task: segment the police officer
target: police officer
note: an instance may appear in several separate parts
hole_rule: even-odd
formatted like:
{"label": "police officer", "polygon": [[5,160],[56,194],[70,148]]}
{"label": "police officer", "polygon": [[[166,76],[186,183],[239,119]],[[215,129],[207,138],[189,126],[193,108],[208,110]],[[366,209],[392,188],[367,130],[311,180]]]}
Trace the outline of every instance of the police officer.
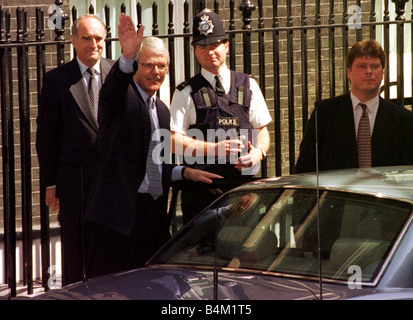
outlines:
{"label": "police officer", "polygon": [[[226,60],[229,49],[229,42],[222,21],[217,14],[206,9],[194,17],[193,25],[193,40],[194,52],[202,68],[201,72],[178,86],[172,98],[171,111],[172,151],[177,154],[182,154],[185,164],[219,174],[229,182],[245,174],[253,175],[258,173],[260,161],[265,158],[270,142],[267,126],[272,120],[262,93],[256,81],[246,74],[233,71],[227,67]],[[205,190],[191,190],[182,189],[181,202],[184,223],[186,223],[224,191],[223,189]]]}

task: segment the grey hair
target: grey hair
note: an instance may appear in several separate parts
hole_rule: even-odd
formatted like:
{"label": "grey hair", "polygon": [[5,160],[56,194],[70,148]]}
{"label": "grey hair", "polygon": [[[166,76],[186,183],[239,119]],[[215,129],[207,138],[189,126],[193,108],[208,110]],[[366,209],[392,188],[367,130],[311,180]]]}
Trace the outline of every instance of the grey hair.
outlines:
{"label": "grey hair", "polygon": [[139,58],[140,52],[142,49],[144,47],[160,55],[164,55],[167,57],[168,65],[170,62],[170,57],[168,49],[165,43],[162,39],[152,36],[148,36],[150,37],[144,37],[142,41],[140,50],[139,51],[137,57],[137,61]]}
{"label": "grey hair", "polygon": [[81,19],[82,20],[86,18],[93,18],[97,20],[102,25],[104,32],[104,38],[106,39],[107,34],[107,30],[105,25],[101,19],[97,16],[93,14],[86,14],[77,18],[73,23],[71,29],[71,33],[76,39],[78,35],[78,30]]}

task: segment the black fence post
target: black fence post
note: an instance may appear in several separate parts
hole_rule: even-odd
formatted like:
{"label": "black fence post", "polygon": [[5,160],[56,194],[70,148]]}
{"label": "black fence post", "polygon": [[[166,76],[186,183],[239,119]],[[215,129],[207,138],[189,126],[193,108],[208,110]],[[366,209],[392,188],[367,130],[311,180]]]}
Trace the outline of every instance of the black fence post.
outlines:
{"label": "black fence post", "polygon": [[[266,76],[265,69],[266,71],[265,56],[265,32],[259,32],[258,36],[259,36],[258,40],[259,52],[259,78],[260,82],[259,82],[264,98],[266,97]],[[258,0],[259,18],[258,29],[263,29],[264,27],[263,4],[263,0]],[[264,158],[261,162],[261,177],[265,178],[268,176],[267,167],[267,158]]]}
{"label": "black fence post", "polygon": [[[16,230],[15,175],[14,150],[13,106],[13,97],[12,56],[11,47],[5,47],[0,49],[1,67],[1,102],[2,144],[3,184],[4,227],[5,269],[5,277],[10,289],[10,296],[15,298],[16,294]],[[2,43],[7,44],[11,43],[10,23],[11,17],[9,10],[4,11],[4,28],[1,33],[5,35],[2,39]]]}
{"label": "black fence post", "polygon": [[255,6],[248,0],[243,0],[240,5],[238,9],[242,12],[243,30],[246,30],[243,34],[243,49],[244,73],[251,74],[251,27],[250,25],[252,20],[251,17],[252,13],[255,9]]}
{"label": "black fence post", "polygon": [[[76,6],[73,6],[71,10],[72,16],[72,23],[74,23],[76,21],[77,17],[77,10]],[[76,57],[76,51],[74,47],[72,47],[72,51],[73,57]]]}
{"label": "black fence post", "polygon": [[153,21],[152,26],[152,34],[153,36],[157,36],[159,35],[158,22],[158,6],[156,2],[154,2],[152,6],[152,17]]}
{"label": "black fence post", "polygon": [[[371,6],[369,22],[373,23],[376,22],[376,1],[371,1]],[[376,26],[375,24],[371,24],[370,29],[370,39],[375,39],[376,37]]]}
{"label": "black fence post", "polygon": [[[46,276],[50,266],[50,246],[49,248],[50,241],[49,218],[48,209],[45,203],[45,187],[40,178],[40,210],[41,244],[41,261],[42,287],[47,291],[48,289]],[[36,48],[36,57],[37,79],[37,100],[39,103],[39,98],[42,86],[43,77],[46,71],[46,59],[45,55],[46,47],[45,45],[38,45]],[[44,13],[38,6],[36,9],[36,42],[44,42],[45,38],[44,25]]]}
{"label": "black fence post", "polygon": [[[386,63],[387,67],[389,64],[390,52],[390,24],[387,23],[383,25],[384,30],[383,33],[383,42],[384,50],[386,57]],[[384,84],[385,82],[384,95],[385,99],[390,99],[390,72],[388,67],[384,69]],[[385,7],[383,21],[385,22],[389,22],[390,20],[389,2],[385,0]]]}
{"label": "black fence post", "polygon": [[322,72],[322,68],[321,45],[321,29],[320,24],[321,26],[320,0],[316,0],[316,12],[314,25],[316,26],[315,31],[315,54],[316,58],[315,65],[316,89],[316,100],[321,100],[322,98],[322,75],[321,77]]}
{"label": "black fence post", "polygon": [[[137,18],[137,29],[139,29],[142,25],[142,6],[140,2],[138,2],[136,6]],[[126,8],[124,4],[122,4],[121,8],[121,12],[124,13],[126,12]]]}
{"label": "black fence post", "polygon": [[[404,71],[403,73],[404,67],[404,23],[397,23],[397,57],[398,55],[397,64],[397,100],[398,104],[404,106],[405,102],[404,99]],[[410,0],[392,0],[395,4],[396,10],[395,10],[397,17],[394,19],[398,22],[404,22],[405,20],[404,13],[405,15],[405,5]]]}
{"label": "black fence post", "polygon": [[[175,33],[173,19],[174,4],[172,0],[170,0],[168,6],[168,15],[169,19],[168,26],[168,35],[174,35]],[[175,63],[170,63],[169,70],[170,95],[171,99],[172,97],[176,86],[175,73]],[[168,48],[170,56],[170,61],[174,62],[175,60],[175,40],[173,36],[168,38]]]}
{"label": "black fence post", "polygon": [[301,72],[302,78],[301,82],[302,96],[302,132],[304,133],[306,128],[308,117],[308,62],[307,64],[308,56],[308,33],[306,28],[307,24],[306,7],[306,0],[301,0],[301,26],[303,27],[301,30]]}
{"label": "black fence post", "polygon": [[279,36],[280,38],[278,27],[279,29],[278,8],[278,0],[273,0],[273,23],[272,25],[273,29],[272,33],[273,41],[273,63],[274,85],[274,122],[275,144],[275,176],[282,176],[282,166],[281,143],[281,139],[282,135],[281,130],[281,105],[280,80],[280,62],[279,53],[280,49],[279,42]]}
{"label": "black fence post", "polygon": [[[191,37],[188,36],[184,37],[184,64],[185,80],[187,80],[191,77],[190,62],[190,38]],[[185,0],[184,5],[184,24],[183,33],[188,35],[190,34],[189,21],[189,4],[187,0]]]}
{"label": "black fence post", "polygon": [[[23,277],[24,283],[27,287],[29,295],[33,292],[32,265],[32,191],[31,166],[31,152],[30,121],[29,98],[30,91],[29,84],[28,51],[28,47],[22,45],[17,48],[18,78],[18,91],[20,130],[21,169],[22,216],[22,223],[23,263]],[[27,43],[27,13],[25,9],[17,8],[17,42],[23,44]]]}
{"label": "black fence post", "polygon": [[65,14],[62,9],[63,1],[59,0],[55,0],[55,8],[54,12],[50,15],[49,19],[53,18],[53,22],[55,26],[54,33],[55,31],[56,36],[54,40],[58,43],[56,44],[57,50],[57,55],[58,59],[57,63],[59,67],[61,65],[65,62],[64,59],[64,39],[65,41],[64,34],[65,22],[70,18],[69,15]]}
{"label": "black fence post", "polygon": [[347,77],[346,68],[346,58],[348,51],[348,34],[349,30],[348,25],[347,0],[343,0],[343,9],[342,26],[343,24],[342,31],[342,45],[343,49],[342,60],[343,75],[342,79],[343,83],[343,92],[345,93],[349,91],[349,82]]}
{"label": "black fence post", "polygon": [[229,49],[230,69],[235,70],[236,70],[236,42],[235,35],[232,31],[236,30],[235,29],[235,17],[234,19],[235,11],[235,2],[234,0],[230,0],[230,10],[229,29],[230,33],[229,34]]}
{"label": "black fence post", "polygon": [[[112,35],[111,33],[110,18],[110,7],[107,5],[109,4],[105,4],[104,10],[105,14],[105,22],[107,34],[106,39],[110,39]],[[111,59],[112,59],[112,41],[110,40],[106,40],[106,58]]]}
{"label": "black fence post", "polygon": [[[329,91],[330,97],[335,97],[336,95],[336,88],[335,81],[336,83],[335,61],[335,49],[336,51],[335,42],[335,27],[331,27],[327,30],[329,30]],[[335,23],[334,7],[335,3],[334,0],[330,0],[330,9],[329,20],[328,22],[330,26],[333,26]]]}
{"label": "black fence post", "polygon": [[294,95],[294,65],[293,48],[294,32],[291,27],[293,27],[292,14],[291,2],[287,2],[287,27],[289,27],[287,34],[287,61],[288,89],[288,117],[289,139],[289,161],[290,173],[293,173],[295,165],[295,114],[294,110],[295,106]]}

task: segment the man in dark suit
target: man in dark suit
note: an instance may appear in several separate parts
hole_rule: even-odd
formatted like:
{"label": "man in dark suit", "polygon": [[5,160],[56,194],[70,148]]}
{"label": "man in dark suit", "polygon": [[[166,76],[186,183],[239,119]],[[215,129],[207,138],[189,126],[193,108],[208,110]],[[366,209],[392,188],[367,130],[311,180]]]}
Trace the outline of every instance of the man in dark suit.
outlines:
{"label": "man in dark suit", "polygon": [[[95,81],[95,100],[97,105],[98,91],[114,61],[101,58],[106,36],[106,27],[98,17],[93,15],[85,15],[78,18],[73,24],[71,39],[77,57],[65,64],[46,73],[43,80],[38,112],[36,145],[39,162],[42,188],[46,187],[46,204],[52,211],[59,211],[59,220],[61,228],[62,256],[62,272],[64,285],[81,280],[84,276],[85,260],[87,246],[84,242],[83,213],[90,187],[95,175],[95,151],[93,146],[97,136],[98,126],[96,112],[88,93],[88,89],[92,90],[92,81]],[[97,72],[92,76],[88,73],[88,68],[93,68]]]}
{"label": "man in dark suit", "polygon": [[[413,143],[412,139],[413,113],[406,109],[381,98],[379,92],[385,65],[385,55],[379,43],[373,40],[364,40],[353,45],[346,59],[347,76],[351,84],[351,92],[345,95],[316,102],[314,110],[308,122],[300,148],[300,154],[297,161],[295,171],[297,173],[316,171],[316,142],[318,139],[318,167],[319,171],[346,168],[356,168],[413,164]],[[356,141],[361,139],[367,133],[368,148]]]}
{"label": "man in dark suit", "polygon": [[[137,33],[130,17],[122,14],[118,28],[119,40],[122,50],[122,55],[109,74],[101,90],[99,120],[100,128],[97,140],[98,154],[98,173],[86,211],[86,217],[90,222],[91,231],[90,252],[88,263],[88,269],[91,277],[142,266],[170,237],[167,211],[168,193],[171,181],[184,178],[203,182],[212,183],[212,178],[219,178],[218,175],[198,170],[176,166],[159,161],[159,155],[152,151],[154,140],[159,128],[169,132],[170,115],[169,110],[156,94],[165,79],[169,65],[169,54],[164,42],[157,37],[147,37],[142,40],[143,26]],[[170,143],[170,137],[163,143]]]}

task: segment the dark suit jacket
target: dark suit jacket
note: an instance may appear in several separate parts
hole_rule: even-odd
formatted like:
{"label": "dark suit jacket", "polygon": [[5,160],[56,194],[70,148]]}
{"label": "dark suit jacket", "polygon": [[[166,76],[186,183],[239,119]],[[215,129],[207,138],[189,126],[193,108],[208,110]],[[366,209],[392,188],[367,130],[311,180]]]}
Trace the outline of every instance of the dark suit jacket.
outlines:
{"label": "dark suit jacket", "polygon": [[[148,109],[133,81],[133,73],[126,74],[121,71],[117,62],[107,78],[101,90],[99,112],[99,121],[100,127],[97,141],[98,153],[98,173],[85,214],[86,218],[92,221],[100,223],[126,235],[130,235],[134,226],[137,207],[136,200],[136,194],[144,178],[146,170],[146,158],[151,136]],[[163,196],[156,201],[162,201],[162,211],[158,213],[167,216],[167,196],[171,181],[171,175],[172,165],[163,164],[162,180],[163,188]],[[166,105],[158,98],[156,103],[159,122],[161,128],[170,130],[170,112]]]}
{"label": "dark suit jacket", "polygon": [[[64,174],[59,168],[62,164],[87,167],[94,166],[95,155],[93,146],[97,135],[98,125],[92,114],[89,97],[77,60],[73,60],[46,73],[43,80],[43,85],[39,103],[39,111],[37,121],[37,128],[36,145],[40,167],[41,175],[44,186],[57,185],[57,196],[69,195],[79,188],[78,181],[74,180],[70,174]],[[101,58],[101,66],[102,84],[114,61],[108,59]]]}
{"label": "dark suit jacket", "polygon": [[[317,110],[318,136],[319,171],[346,168],[358,168],[357,148],[354,118],[350,94],[341,96],[316,102],[314,110],[308,122],[300,147],[300,154],[297,161],[295,171],[296,173],[316,171],[316,156],[315,110]],[[402,107],[380,98],[379,104],[372,135],[372,167],[413,164],[413,144],[412,139],[413,113]]]}

